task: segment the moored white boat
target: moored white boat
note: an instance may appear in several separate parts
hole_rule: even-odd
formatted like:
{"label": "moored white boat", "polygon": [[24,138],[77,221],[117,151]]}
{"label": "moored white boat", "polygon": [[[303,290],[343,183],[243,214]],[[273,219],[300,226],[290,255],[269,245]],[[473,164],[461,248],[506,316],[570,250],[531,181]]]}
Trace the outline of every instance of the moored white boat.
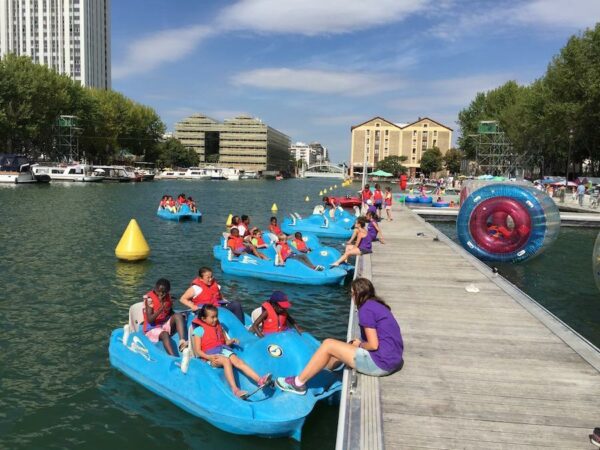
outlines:
{"label": "moored white boat", "polygon": [[93,165],[94,172],[99,169],[104,171],[104,180],[112,182],[124,182],[141,181],[141,178],[133,172],[129,172],[124,166],[107,166]]}
{"label": "moored white boat", "polygon": [[63,166],[56,166],[36,164],[32,166],[32,172],[36,175],[48,175],[51,181],[87,182],[100,182],[104,180],[104,177],[101,171],[94,171],[91,165],[78,164]]}
{"label": "moored white boat", "polygon": [[9,154],[0,154],[0,183],[22,184],[26,183],[49,182],[51,178],[46,174],[36,175],[31,171],[31,165],[26,157],[24,156]]}
{"label": "moored white boat", "polygon": [[222,173],[225,178],[230,181],[235,181],[239,180],[241,175],[239,169],[231,168],[222,168]]}

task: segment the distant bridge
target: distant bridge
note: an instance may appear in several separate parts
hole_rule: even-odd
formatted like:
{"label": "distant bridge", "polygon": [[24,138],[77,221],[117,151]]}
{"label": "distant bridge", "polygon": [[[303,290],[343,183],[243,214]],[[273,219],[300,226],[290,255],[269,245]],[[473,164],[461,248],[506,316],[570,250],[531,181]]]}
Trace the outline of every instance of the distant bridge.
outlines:
{"label": "distant bridge", "polygon": [[338,165],[332,164],[328,162],[321,162],[309,166],[305,168],[301,171],[301,177],[308,178],[327,178],[344,179],[347,174],[347,169],[345,165]]}

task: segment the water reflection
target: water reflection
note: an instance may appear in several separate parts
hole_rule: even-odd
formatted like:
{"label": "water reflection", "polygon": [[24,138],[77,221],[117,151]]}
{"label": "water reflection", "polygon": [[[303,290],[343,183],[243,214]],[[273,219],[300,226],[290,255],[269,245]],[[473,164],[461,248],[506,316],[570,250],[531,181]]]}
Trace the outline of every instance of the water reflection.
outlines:
{"label": "water reflection", "polygon": [[116,261],[115,266],[116,282],[116,287],[119,291],[121,301],[117,303],[120,305],[124,303],[130,306],[132,298],[141,297],[141,294],[144,289],[143,283],[146,275],[152,264],[150,260],[144,260],[146,261],[130,262]]}

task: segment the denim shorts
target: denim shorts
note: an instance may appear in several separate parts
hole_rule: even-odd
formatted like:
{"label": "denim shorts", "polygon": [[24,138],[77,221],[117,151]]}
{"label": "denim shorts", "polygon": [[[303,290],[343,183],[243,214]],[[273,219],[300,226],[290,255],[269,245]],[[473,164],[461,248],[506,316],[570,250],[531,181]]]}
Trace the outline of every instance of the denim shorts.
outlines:
{"label": "denim shorts", "polygon": [[387,371],[377,366],[371,357],[370,352],[362,348],[357,348],[354,357],[355,369],[360,373],[371,376],[383,376],[387,375],[391,373],[391,371]]}

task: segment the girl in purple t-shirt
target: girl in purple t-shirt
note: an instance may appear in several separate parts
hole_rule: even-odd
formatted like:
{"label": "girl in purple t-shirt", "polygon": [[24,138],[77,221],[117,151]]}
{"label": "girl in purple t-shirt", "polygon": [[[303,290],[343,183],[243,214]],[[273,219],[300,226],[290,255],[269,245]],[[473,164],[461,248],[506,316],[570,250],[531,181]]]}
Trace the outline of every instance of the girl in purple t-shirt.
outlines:
{"label": "girl in purple t-shirt", "polygon": [[306,383],[325,368],[333,370],[343,363],[361,373],[372,376],[385,376],[401,369],[403,362],[403,344],[400,328],[388,305],[375,294],[375,290],[371,282],[364,278],[358,278],[352,282],[351,290],[353,301],[358,310],[359,323],[361,331],[361,337],[348,343],[332,339],[326,339],[313,355],[309,362],[298,376],[281,377],[276,379],[277,386],[282,390],[301,395],[306,393]]}

